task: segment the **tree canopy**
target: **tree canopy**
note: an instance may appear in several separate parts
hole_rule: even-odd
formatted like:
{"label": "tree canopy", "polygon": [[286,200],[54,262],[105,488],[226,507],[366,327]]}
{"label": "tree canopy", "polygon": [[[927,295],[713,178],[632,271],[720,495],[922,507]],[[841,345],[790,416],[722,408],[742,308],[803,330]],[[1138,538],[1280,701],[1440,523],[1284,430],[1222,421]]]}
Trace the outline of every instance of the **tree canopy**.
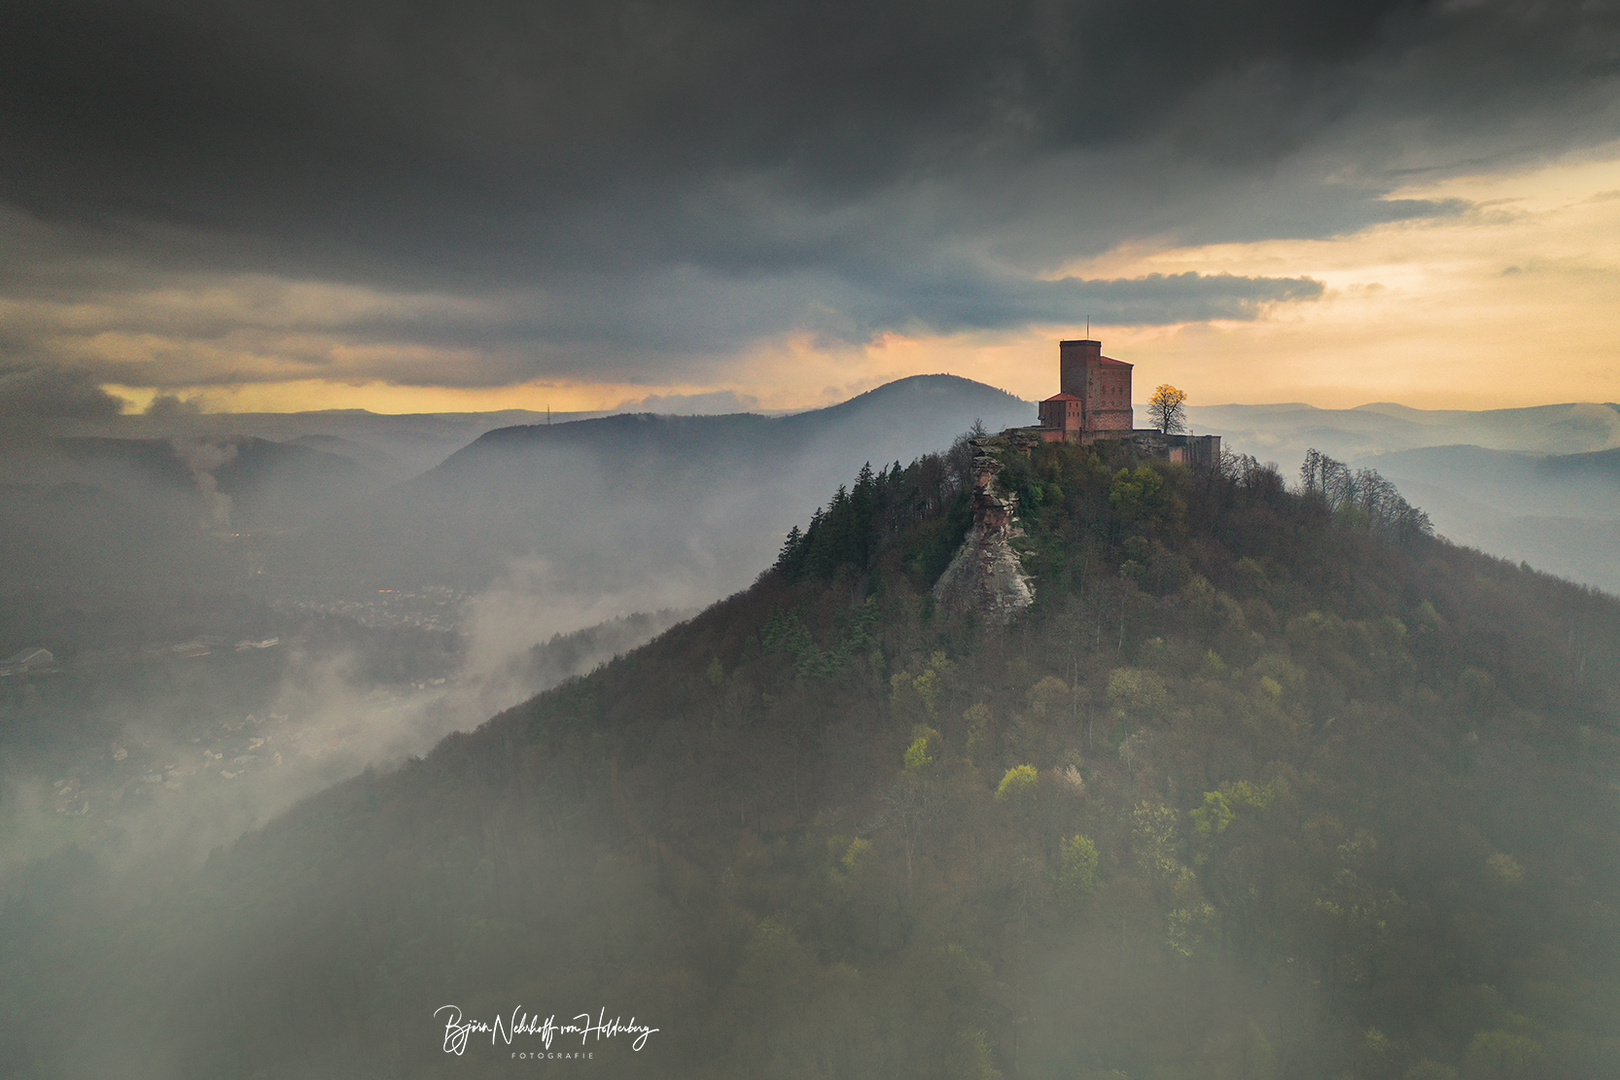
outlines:
{"label": "tree canopy", "polygon": [[1188,395],[1184,392],[1168,384],[1161,384],[1156,389],[1148,404],[1149,414],[1155,427],[1166,435],[1181,433],[1186,430],[1186,420],[1184,404]]}

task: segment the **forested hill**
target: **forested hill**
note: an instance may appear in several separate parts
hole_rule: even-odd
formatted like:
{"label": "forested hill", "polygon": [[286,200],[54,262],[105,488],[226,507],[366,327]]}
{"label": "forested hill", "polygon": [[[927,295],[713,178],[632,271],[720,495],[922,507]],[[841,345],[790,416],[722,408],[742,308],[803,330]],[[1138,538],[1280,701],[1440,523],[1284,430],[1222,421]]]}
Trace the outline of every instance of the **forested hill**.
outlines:
{"label": "forested hill", "polygon": [[[425,759],[333,789],[211,859],[205,870],[131,904],[96,867],[66,857],[11,885],[0,939],[7,1047],[37,1075],[125,1076],[559,1076],[574,1064],[510,1059],[544,1049],[538,1036],[474,1034],[460,1056],[445,1053],[444,1004],[470,1017],[616,1015],[658,1028],[637,1051],[625,1037],[589,1042],[597,1075],[618,1077],[1147,1078],[1596,1078],[1620,1075],[1620,790],[1614,784],[1620,702],[1620,602],[1303,494],[1249,461],[1212,475],[1071,445],[1009,455],[1000,482],[1017,497],[1036,603],[1002,632],[936,613],[929,590],[970,522],[962,452],[857,477],[753,586],[628,656],[447,741]],[[106,1056],[65,1035],[85,1014],[108,1019]]]}

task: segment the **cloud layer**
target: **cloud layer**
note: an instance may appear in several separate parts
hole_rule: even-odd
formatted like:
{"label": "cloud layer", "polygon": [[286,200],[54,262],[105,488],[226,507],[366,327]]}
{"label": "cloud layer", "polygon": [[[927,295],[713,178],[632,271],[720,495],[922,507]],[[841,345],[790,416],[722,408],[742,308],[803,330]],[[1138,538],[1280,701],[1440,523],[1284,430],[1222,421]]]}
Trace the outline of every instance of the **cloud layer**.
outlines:
{"label": "cloud layer", "polygon": [[1075,324],[1149,325],[1262,316],[1274,304],[1313,300],[1322,285],[1296,277],[1197,275],[1094,281],[1066,270],[1122,244],[1195,244],[1340,235],[1382,222],[1468,214],[1468,203],[1390,198],[1415,180],[1517,165],[1610,139],[1619,119],[1620,23],[1613,4],[1244,0],[1222,5],[1166,0],[1126,3],[736,3],[707,0],[515,3],[202,4],[36,0],[0,12],[0,196],[8,255],[0,269],[1,344],[20,359],[69,361],[112,381],[168,387],[318,377],[485,387],[546,378],[659,384],[714,378],[733,355],[783,334],[857,346],[885,333],[943,333]]}

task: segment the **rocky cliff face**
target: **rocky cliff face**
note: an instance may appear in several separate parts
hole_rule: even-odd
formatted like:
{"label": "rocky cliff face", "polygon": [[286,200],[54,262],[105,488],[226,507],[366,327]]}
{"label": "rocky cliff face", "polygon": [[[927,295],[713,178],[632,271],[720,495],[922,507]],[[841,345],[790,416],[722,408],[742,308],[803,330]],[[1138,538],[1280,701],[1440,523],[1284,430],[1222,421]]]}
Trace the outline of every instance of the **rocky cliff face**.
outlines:
{"label": "rocky cliff face", "polygon": [[948,613],[975,612],[987,625],[1004,626],[1020,611],[1034,603],[1033,587],[1019,556],[1009,541],[1022,534],[1015,521],[1016,498],[997,483],[1002,465],[995,452],[1011,445],[1015,436],[1004,435],[975,440],[973,464],[975,487],[973,499],[974,521],[955,556],[934,587],[933,596],[940,609]]}

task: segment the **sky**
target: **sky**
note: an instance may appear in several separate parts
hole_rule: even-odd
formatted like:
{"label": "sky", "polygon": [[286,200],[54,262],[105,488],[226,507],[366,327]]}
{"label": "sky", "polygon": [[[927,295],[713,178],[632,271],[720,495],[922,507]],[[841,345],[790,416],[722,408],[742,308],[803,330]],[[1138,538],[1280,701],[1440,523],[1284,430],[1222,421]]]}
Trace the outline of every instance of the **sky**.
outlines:
{"label": "sky", "polygon": [[1620,41],[1618,3],[1376,0],[1044,0],[749,3],[721,0],[243,2],[16,0],[0,14],[0,414],[90,414],[176,403],[244,411],[358,406],[384,412],[656,406],[799,408],[832,402],[904,375],[948,370],[1034,399],[1055,391],[1056,340],[1089,334],[1135,367],[1139,400],[1161,381],[1187,389],[1193,403],[1299,401],[1337,408],[1380,400],[1445,409],[1620,399]]}

